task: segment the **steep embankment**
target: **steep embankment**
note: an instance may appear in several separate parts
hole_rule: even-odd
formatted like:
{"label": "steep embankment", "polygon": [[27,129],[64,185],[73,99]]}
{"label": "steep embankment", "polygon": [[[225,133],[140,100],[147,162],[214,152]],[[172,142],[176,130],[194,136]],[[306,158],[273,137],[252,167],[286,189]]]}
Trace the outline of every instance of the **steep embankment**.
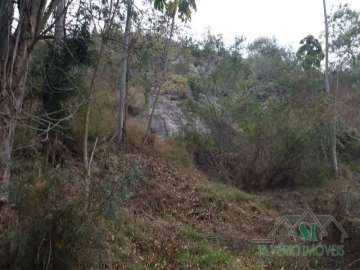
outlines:
{"label": "steep embankment", "polygon": [[[295,192],[280,190],[258,194],[249,194],[229,185],[214,180],[210,180],[187,159],[179,149],[172,148],[164,142],[156,141],[154,147],[132,148],[133,152],[126,154],[111,150],[112,146],[102,149],[98,149],[91,177],[92,184],[90,205],[83,207],[84,189],[80,188],[83,183],[81,164],[74,160],[41,175],[35,168],[33,177],[29,166],[26,179],[27,195],[21,198],[25,204],[14,210],[1,210],[0,229],[0,240],[6,239],[5,231],[12,231],[18,226],[17,234],[6,235],[24,236],[21,241],[22,245],[0,248],[1,253],[10,261],[17,258],[22,262],[33,261],[33,256],[48,259],[61,266],[64,261],[74,259],[75,265],[90,268],[95,264],[101,263],[101,267],[108,269],[237,269],[242,270],[261,269],[357,269],[360,228],[358,219],[359,209],[359,188],[355,181],[345,180],[334,182],[320,189],[302,188]],[[308,206],[317,214],[330,214],[343,224],[350,237],[345,242],[346,257],[342,258],[292,257],[261,257],[253,240],[266,238],[273,228],[278,218],[286,214],[301,214]],[[344,186],[349,186],[345,194],[340,190]],[[286,231],[280,229],[279,234],[287,235]],[[329,230],[331,238],[338,235]],[[14,219],[15,214],[19,214],[20,220]],[[157,151],[162,147],[167,150],[162,152]],[[35,266],[41,263],[37,258]],[[22,162],[22,172],[26,166]]]}
{"label": "steep embankment", "polygon": [[[338,185],[334,183],[319,190],[304,188],[299,192],[281,191],[258,194],[249,194],[241,191],[234,187],[211,181],[195,168],[191,167],[185,167],[176,162],[166,160],[162,158],[140,154],[126,156],[124,160],[132,160],[141,165],[145,174],[143,180],[132,190],[131,195],[123,210],[131,221],[126,225],[132,236],[130,240],[131,251],[126,257],[130,267],[135,261],[147,269],[329,269],[333,266],[344,267],[356,259],[357,241],[353,240],[356,235],[354,219],[354,207],[359,201],[354,194],[346,193],[346,196],[352,196],[353,204],[346,215],[342,213],[342,193]],[[259,257],[256,246],[250,240],[266,238],[274,226],[277,219],[286,214],[300,215],[309,207],[319,214],[331,214],[344,223],[346,230],[352,230],[346,244],[347,257],[339,259],[292,257],[270,258]],[[348,267],[343,269],[357,269]]]}

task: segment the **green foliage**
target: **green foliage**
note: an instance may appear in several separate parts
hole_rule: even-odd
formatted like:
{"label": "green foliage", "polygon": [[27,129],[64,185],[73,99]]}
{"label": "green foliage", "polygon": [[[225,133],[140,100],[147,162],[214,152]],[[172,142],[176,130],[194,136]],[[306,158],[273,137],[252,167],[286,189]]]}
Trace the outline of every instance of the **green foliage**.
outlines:
{"label": "green foliage", "polygon": [[[87,23],[76,29],[60,44],[53,43],[49,45],[48,55],[45,61],[45,72],[43,98],[44,111],[46,115],[41,123],[41,127],[45,130],[52,124],[58,127],[50,129],[50,136],[55,137],[62,138],[66,137],[64,133],[65,127],[69,122],[63,121],[68,112],[65,104],[67,99],[72,96],[79,93],[79,88],[81,88],[81,80],[78,79],[84,74],[84,66],[89,66],[91,63],[91,38]],[[61,124],[57,123],[61,120]]]}
{"label": "green foliage", "polygon": [[305,71],[314,70],[319,70],[320,68],[321,62],[324,58],[325,57],[323,52],[322,49],[320,42],[311,35],[308,35],[308,36],[301,40],[300,43],[302,45],[297,52],[297,57]]}
{"label": "green foliage", "polygon": [[[267,185],[276,184],[276,178],[288,178],[288,181],[301,181],[306,178],[308,168],[302,163],[315,162],[320,165],[324,160],[320,149],[322,138],[326,137],[325,132],[321,132],[321,124],[327,121],[327,116],[322,113],[325,108],[314,101],[305,103],[297,101],[283,101],[276,99],[269,99],[264,103],[260,103],[255,99],[251,97],[245,98],[241,96],[240,100],[234,100],[231,106],[235,111],[233,121],[241,130],[242,136],[237,144],[242,145],[244,142],[253,145],[254,154],[250,154],[249,166],[254,166],[254,172],[260,182],[260,178],[264,177],[263,183]],[[321,97],[316,101],[321,103]],[[311,175],[316,179],[317,175]]]}
{"label": "green foliage", "polygon": [[74,269],[75,265],[91,266],[98,258],[93,253],[102,252],[103,232],[98,220],[90,213],[85,211],[86,201],[79,197],[70,201],[64,197],[64,179],[61,177],[68,177],[58,171],[52,171],[47,174],[45,179],[34,177],[17,179],[16,191],[17,197],[17,206],[20,222],[12,230],[10,242],[13,247],[13,251],[16,255],[11,263],[13,269]]}
{"label": "green foliage", "polygon": [[223,56],[226,51],[225,44],[222,35],[214,35],[210,32],[207,32],[206,36],[203,41],[197,42],[193,42],[190,47],[192,52],[192,54],[195,58],[195,66],[208,65],[215,62],[219,57]]}
{"label": "green foliage", "polygon": [[194,99],[189,104],[190,115],[189,120],[196,119],[204,126],[199,128],[195,122],[193,130],[197,135],[187,131],[189,143],[201,142],[201,138],[209,143],[205,146],[194,147],[199,164],[215,167],[221,178],[228,181],[233,181],[243,188],[256,188],[284,186],[291,187],[296,183],[315,182],[329,177],[329,169],[326,165],[329,146],[328,130],[325,128],[329,120],[328,101],[321,93],[323,83],[320,72],[306,73],[298,64],[294,55],[281,47],[273,40],[262,38],[254,41],[248,48],[248,57],[244,59],[238,49],[234,51],[220,46],[224,50],[221,54],[215,44],[222,44],[210,36],[207,41],[208,47],[197,47],[194,56],[199,59],[205,54],[215,57],[206,59],[212,66],[211,70],[191,77],[189,83]]}
{"label": "green foliage", "polygon": [[116,214],[119,210],[124,204],[131,196],[134,189],[138,184],[144,176],[142,171],[137,164],[132,164],[129,172],[124,175],[121,175],[116,178],[112,180],[105,181],[105,183],[100,183],[100,185],[95,185],[93,189],[91,197],[93,198],[90,204],[92,208],[97,211],[101,211],[98,213],[109,219],[114,218]]}
{"label": "green foliage", "polygon": [[360,83],[360,60],[358,56],[352,65],[351,71],[350,72],[350,76],[351,76],[350,80],[353,84],[355,87],[355,89],[359,87],[358,86]]}
{"label": "green foliage", "polygon": [[200,72],[189,79],[189,86],[195,99],[201,99],[203,95],[209,95],[217,97],[229,95],[239,89],[246,87],[245,85],[249,84],[249,79],[250,67],[248,62],[244,61],[242,56],[241,45],[244,40],[242,39],[236,39],[235,42],[230,49],[226,49],[222,36],[215,36],[208,32],[207,38],[199,44],[195,45],[192,49],[192,53],[199,68]]}
{"label": "green foliage", "polygon": [[250,56],[248,60],[250,67],[250,71],[249,78],[254,82],[250,89],[255,93],[263,100],[271,96],[286,97],[290,95],[296,94],[299,88],[303,86],[297,82],[298,78],[301,78],[303,75],[299,67],[296,62],[296,59],[293,53],[278,45],[275,40],[260,38],[249,45],[249,52]]}
{"label": "green foliage", "polygon": [[264,56],[276,58],[281,58],[286,55],[286,51],[278,45],[276,39],[272,39],[263,37],[261,37],[256,39],[250,44],[249,44],[248,48],[250,55],[255,56]]}
{"label": "green foliage", "polygon": [[166,0],[154,0],[154,5],[155,9],[163,11],[162,10],[165,8],[166,4]]}
{"label": "green foliage", "polygon": [[184,267],[195,267],[201,269],[207,269],[211,270],[222,269],[226,268],[232,261],[233,257],[224,250],[214,248],[205,240],[203,236],[192,227],[188,227],[184,232],[185,236],[189,241],[189,242],[186,248],[180,256],[180,260]]}
{"label": "green foliage", "polygon": [[201,202],[207,207],[211,208],[216,207],[220,212],[227,208],[229,204],[236,204],[241,205],[247,202],[254,200],[253,196],[247,193],[238,189],[233,188],[221,183],[212,183],[202,188],[201,193]]}
{"label": "green foliage", "polygon": [[178,15],[181,20],[185,22],[191,19],[192,11],[195,10],[196,12],[196,4],[195,0],[169,0],[171,1],[163,0],[154,0],[154,8],[162,12],[165,10],[166,15],[172,18],[173,17],[175,16],[178,11],[179,15]]}
{"label": "green foliage", "polygon": [[338,145],[339,155],[343,161],[350,165],[352,168],[353,166],[354,171],[358,171],[358,163],[360,159],[360,136],[357,130],[346,127],[344,124],[340,126],[338,136]]}
{"label": "green foliage", "polygon": [[[0,254],[7,245],[12,248],[6,251],[8,263],[5,269],[17,269],[21,270],[34,269],[87,269],[99,267],[108,263],[110,250],[107,237],[112,233],[124,238],[126,242],[117,243],[114,249],[121,247],[125,248],[131,242],[127,234],[130,230],[134,231],[134,220],[131,226],[125,223],[130,219],[123,212],[124,205],[132,195],[135,188],[144,175],[142,170],[136,163],[130,164],[127,172],[118,172],[114,175],[108,172],[115,179],[105,179],[99,175],[94,177],[89,197],[85,191],[84,180],[76,168],[69,167],[63,168],[49,169],[39,175],[41,164],[39,159],[36,163],[23,161],[13,174],[14,180],[12,190],[13,203],[16,207],[16,213],[19,221],[11,227],[6,239],[0,238]],[[0,267],[3,267],[3,261],[1,260]],[[112,232],[113,227],[118,229]],[[97,176],[101,181],[95,180]]]}
{"label": "green foliage", "polygon": [[187,77],[179,75],[176,75],[169,77],[167,81],[165,81],[161,88],[161,92],[162,94],[166,94],[175,95],[182,98],[186,98],[189,94],[188,87],[188,82]]}
{"label": "green foliage", "polygon": [[350,68],[354,63],[354,62],[359,55],[360,39],[360,13],[354,10],[347,4],[343,5],[340,5],[338,9],[330,16],[330,39],[331,37],[330,47],[335,56],[336,66],[343,68]]}
{"label": "green foliage", "polygon": [[186,21],[191,19],[192,11],[193,10],[197,11],[196,10],[196,5],[195,0],[178,0],[179,12],[179,17],[182,21]]}

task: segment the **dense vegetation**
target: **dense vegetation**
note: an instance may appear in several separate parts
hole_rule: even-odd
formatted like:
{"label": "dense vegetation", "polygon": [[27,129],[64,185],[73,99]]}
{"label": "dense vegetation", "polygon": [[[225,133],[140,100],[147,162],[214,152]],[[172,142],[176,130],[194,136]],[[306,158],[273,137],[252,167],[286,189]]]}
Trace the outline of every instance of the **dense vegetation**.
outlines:
{"label": "dense vegetation", "polygon": [[[325,42],[311,34],[300,40],[296,51],[283,47],[274,39],[262,37],[250,42],[244,37],[236,38],[231,45],[225,43],[221,35],[208,34],[201,41],[188,38],[185,26],[196,10],[195,0],[148,1],[139,7],[132,0],[112,1],[0,1],[0,269],[330,269],[334,266],[343,269],[358,269],[360,225],[359,215],[360,123],[357,110],[360,103],[360,13],[345,5],[338,7],[326,20]],[[248,240],[265,237],[278,217],[286,213],[296,213],[310,207],[323,214],[331,214],[343,224],[350,236],[345,246],[346,256],[334,262],[332,258],[262,258]]]}

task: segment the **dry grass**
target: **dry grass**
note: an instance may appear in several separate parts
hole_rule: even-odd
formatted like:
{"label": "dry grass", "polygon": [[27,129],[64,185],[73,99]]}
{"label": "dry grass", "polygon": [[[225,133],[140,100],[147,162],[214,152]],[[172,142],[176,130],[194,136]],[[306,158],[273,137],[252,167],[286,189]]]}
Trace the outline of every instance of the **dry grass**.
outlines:
{"label": "dry grass", "polygon": [[[132,189],[129,197],[110,220],[98,218],[99,229],[103,235],[101,256],[108,269],[236,269],[240,270],[291,269],[308,269],[308,261],[282,258],[260,258],[255,249],[248,241],[266,236],[272,228],[275,218],[304,204],[300,200],[318,198],[318,193],[314,192],[310,198],[304,198],[300,195],[295,196],[295,193],[269,194],[256,195],[246,193],[228,185],[210,182],[202,173],[193,168],[185,170],[178,160],[172,161],[162,156],[162,151],[177,153],[171,145],[161,142],[147,148],[142,148],[143,153],[138,152],[129,154],[119,155],[110,144],[108,149],[99,148],[94,165],[94,181],[101,185],[128,174],[131,164],[136,163],[142,172],[141,181]],[[133,119],[128,129],[141,144],[144,125]],[[61,170],[64,179],[74,178],[73,183],[80,183],[81,173],[75,169],[68,172]],[[80,261],[86,263],[86,257],[94,255],[83,248]],[[71,164],[73,169],[81,164]],[[71,194],[68,190],[59,194]],[[318,201],[312,204],[321,205]],[[58,175],[60,171],[53,170]],[[150,150],[151,154],[145,153]]]}
{"label": "dry grass", "polygon": [[360,95],[357,93],[344,92],[346,91],[340,93],[337,98],[337,107],[339,115],[342,121],[344,121],[347,125],[348,126],[354,128],[359,132],[360,132],[360,120],[359,113]]}
{"label": "dry grass", "polygon": [[176,95],[180,97],[188,97],[190,93],[189,90],[188,82],[188,78],[184,76],[172,74],[166,82],[162,85],[161,94],[167,94]]}
{"label": "dry grass", "polygon": [[175,141],[171,139],[166,139],[158,137],[154,133],[153,141],[153,145],[147,145],[143,143],[145,135],[147,122],[143,120],[136,118],[129,118],[127,125],[127,134],[129,150],[132,152],[137,151],[151,156],[158,157],[174,162],[178,165],[183,166],[193,167],[193,157],[185,148],[180,145]]}
{"label": "dry grass", "polygon": [[128,106],[132,108],[134,111],[134,113],[138,113],[137,114],[141,112],[145,109],[146,104],[145,103],[145,96],[144,94],[145,92],[144,88],[140,86],[135,86],[133,85],[129,87],[128,94]]}
{"label": "dry grass", "polygon": [[[114,133],[116,129],[116,115],[118,95],[117,92],[116,78],[113,76],[113,72],[110,72],[106,66],[100,66],[97,77],[94,84],[93,97],[91,101],[91,110],[89,132],[89,136],[90,140],[95,140],[96,137],[104,138]],[[71,124],[76,142],[82,143],[87,104],[85,103],[81,111],[72,119]],[[85,81],[87,81],[86,90],[87,92],[89,89],[93,71],[90,71]],[[87,98],[87,94],[86,93],[82,99]],[[85,100],[78,100],[79,103]]]}

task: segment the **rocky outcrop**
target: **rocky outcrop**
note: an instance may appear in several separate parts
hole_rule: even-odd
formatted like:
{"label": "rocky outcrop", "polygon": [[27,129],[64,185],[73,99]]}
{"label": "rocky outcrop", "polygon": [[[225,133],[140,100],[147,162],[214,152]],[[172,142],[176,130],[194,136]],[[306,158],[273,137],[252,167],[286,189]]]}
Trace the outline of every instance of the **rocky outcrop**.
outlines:
{"label": "rocky outcrop", "polygon": [[[152,122],[152,128],[155,132],[157,134],[162,137],[166,137],[174,135],[181,131],[183,127],[187,124],[187,122],[182,106],[186,99],[184,97],[180,97],[176,95],[167,94],[160,96],[156,105],[154,114]],[[152,105],[155,100],[155,96],[151,96],[149,110],[145,114],[146,119],[149,115],[152,107]]]}

